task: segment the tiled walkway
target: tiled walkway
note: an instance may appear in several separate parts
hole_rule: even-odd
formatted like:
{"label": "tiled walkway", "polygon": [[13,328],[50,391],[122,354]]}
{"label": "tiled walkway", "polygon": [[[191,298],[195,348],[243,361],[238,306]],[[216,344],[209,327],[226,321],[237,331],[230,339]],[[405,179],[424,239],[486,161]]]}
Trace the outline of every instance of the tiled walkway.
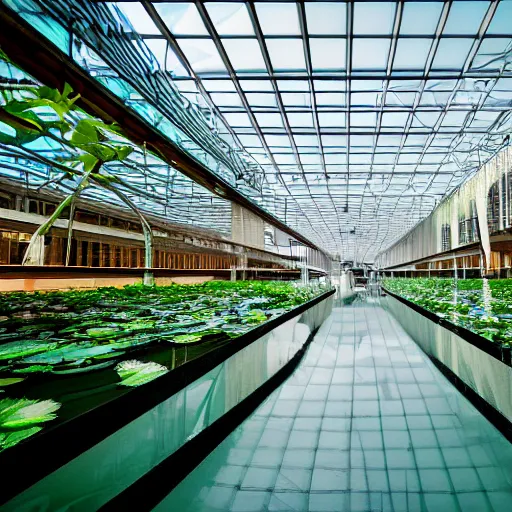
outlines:
{"label": "tiled walkway", "polygon": [[512,445],[448,382],[391,316],[377,305],[361,304],[335,310],[319,331],[302,362],[291,378],[275,392],[154,510],[186,512],[335,511],[434,511],[512,512]]}

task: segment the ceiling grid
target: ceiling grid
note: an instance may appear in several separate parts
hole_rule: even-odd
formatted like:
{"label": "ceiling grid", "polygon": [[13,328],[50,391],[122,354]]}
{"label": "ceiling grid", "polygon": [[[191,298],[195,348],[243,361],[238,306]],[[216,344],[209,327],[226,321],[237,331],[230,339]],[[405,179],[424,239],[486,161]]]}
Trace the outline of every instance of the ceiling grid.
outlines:
{"label": "ceiling grid", "polygon": [[127,21],[125,35],[154,56],[159,72],[169,77],[186,99],[215,115],[218,134],[243,150],[259,167],[265,179],[260,197],[249,197],[324,249],[347,260],[371,262],[376,254],[394,243],[504,146],[512,127],[512,0],[466,0],[322,1],[292,0],[270,1],[146,0],[104,3],[116,17],[121,12]]}

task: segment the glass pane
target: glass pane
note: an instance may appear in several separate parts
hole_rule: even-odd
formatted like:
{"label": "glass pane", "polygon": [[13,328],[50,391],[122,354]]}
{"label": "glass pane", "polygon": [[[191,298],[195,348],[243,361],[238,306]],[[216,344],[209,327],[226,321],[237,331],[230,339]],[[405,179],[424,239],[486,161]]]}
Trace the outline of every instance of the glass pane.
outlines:
{"label": "glass pane", "polygon": [[218,106],[242,106],[241,99],[237,93],[214,93],[210,95],[213,102]]}
{"label": "glass pane", "polygon": [[400,38],[397,43],[397,47],[393,64],[393,69],[414,70],[421,70],[425,68],[426,61],[431,47],[432,41],[428,39],[411,39],[413,38],[404,39]]}
{"label": "glass pane", "polygon": [[355,39],[354,44],[352,60],[352,65],[354,69],[381,70],[386,69],[389,50],[390,41],[386,39]]}
{"label": "glass pane", "polygon": [[304,54],[303,41],[300,39],[266,39],[266,44],[274,71],[281,71],[304,70],[306,69]]}
{"label": "glass pane", "polygon": [[355,5],[353,31],[354,35],[359,35],[363,34],[368,35],[391,34],[395,15],[395,3],[389,2],[356,2]]}
{"label": "glass pane", "polygon": [[358,113],[352,112],[350,116],[350,123],[351,127],[367,127],[371,126],[373,127],[376,125],[377,115],[376,113]]}
{"label": "glass pane", "polygon": [[261,28],[264,35],[300,35],[300,30],[297,7],[294,3],[256,3],[256,9]]}
{"label": "glass pane", "polygon": [[342,3],[320,2],[308,2],[305,4],[307,23],[307,27],[309,35],[322,34],[342,35],[346,33],[346,4]]}
{"label": "glass pane", "polygon": [[227,71],[217,50],[212,40],[208,39],[178,39],[178,42],[182,50],[196,73],[218,72],[220,71],[227,72]]}
{"label": "glass pane", "polygon": [[135,2],[117,2],[115,5],[120,8],[135,30],[140,34],[160,35],[161,33],[154,23],[142,4]]}
{"label": "glass pane", "polygon": [[231,80],[213,80],[203,79],[202,82],[203,85],[207,91],[222,92],[236,92],[235,86]]}
{"label": "glass pane", "polygon": [[313,117],[311,113],[295,113],[287,112],[288,121],[291,127],[314,127],[313,121]]}
{"label": "glass pane", "polygon": [[277,84],[280,91],[284,92],[285,91],[309,91],[310,90],[309,86],[309,82],[306,80],[277,80]]}
{"label": "glass pane", "polygon": [[443,6],[443,2],[405,2],[400,30],[400,34],[413,35],[434,35],[437,27]]}
{"label": "glass pane", "polygon": [[426,128],[430,129],[434,127],[438,120],[440,115],[438,112],[416,112],[413,116],[413,122],[412,126],[418,128]]}
{"label": "glass pane", "polygon": [[512,40],[508,38],[495,38],[491,39],[487,38],[483,40],[483,41],[472,63],[471,68],[473,70],[498,70],[503,68],[510,58],[510,51],[512,44]]}
{"label": "glass pane", "polygon": [[250,147],[257,148],[262,147],[262,145],[260,140],[258,136],[254,135],[239,135],[238,138],[242,144],[246,147]]}
{"label": "glass pane", "polygon": [[350,98],[351,106],[356,106],[375,107],[379,106],[381,101],[382,93],[352,93]]}
{"label": "glass pane", "polygon": [[345,106],[345,93],[315,93],[316,102],[317,106],[321,107],[322,106]]}
{"label": "glass pane", "polygon": [[313,71],[324,71],[343,70],[345,69],[346,47],[346,43],[344,39],[314,39],[310,38],[310,45]]}
{"label": "glass pane", "polygon": [[346,91],[346,82],[343,80],[314,80],[314,85],[316,92],[325,91]]}
{"label": "glass pane", "polygon": [[244,80],[240,80],[240,84],[243,91],[266,91],[270,92],[274,90],[271,82],[267,79],[263,80],[248,80],[242,79]]}
{"label": "glass pane", "polygon": [[384,112],[382,118],[381,126],[386,127],[395,127],[404,128],[409,116],[409,112]]}
{"label": "glass pane", "polygon": [[309,107],[311,106],[311,96],[309,92],[307,93],[281,93],[281,97],[284,105],[286,106]]}
{"label": "glass pane", "polygon": [[340,135],[322,135],[321,137],[322,143],[324,147],[341,147],[345,148],[346,146],[346,136]]}
{"label": "glass pane", "polygon": [[170,71],[177,76],[189,76],[186,70],[179,61],[171,48],[168,48],[167,42],[162,39],[146,39],[145,43],[157,60],[161,69],[164,70]]}
{"label": "glass pane", "polygon": [[443,33],[443,35],[461,34],[476,35],[482,22],[484,16],[489,6],[489,2],[479,1],[458,1],[452,3],[450,11]]}
{"label": "glass pane", "polygon": [[281,128],[283,127],[283,123],[281,115],[277,113],[254,113],[255,116],[260,127],[272,127]]}
{"label": "glass pane", "polygon": [[498,5],[497,9],[489,26],[486,33],[489,34],[509,34],[511,25],[512,15],[512,2],[502,2]]}
{"label": "glass pane", "polygon": [[249,117],[247,113],[224,113],[224,117],[230,126],[235,127],[251,127],[252,125]]}
{"label": "glass pane", "polygon": [[440,126],[447,127],[456,127],[461,128],[464,124],[466,117],[468,113],[467,112],[453,111],[448,111],[445,116]]}
{"label": "glass pane", "polygon": [[208,35],[206,28],[195,5],[191,3],[155,3],[153,5],[169,30],[176,35]]}
{"label": "glass pane", "polygon": [[219,35],[254,35],[254,30],[246,6],[242,3],[218,2],[220,3],[207,2],[205,6]]}
{"label": "glass pane", "polygon": [[388,89],[386,96],[386,106],[398,106],[409,107],[413,106],[414,102],[416,98],[416,93],[412,92],[403,92],[403,93],[391,91]]}
{"label": "glass pane", "polygon": [[246,97],[248,101],[251,106],[264,107],[277,107],[277,101],[274,93],[247,93]]}
{"label": "glass pane", "polygon": [[294,140],[297,146],[318,146],[318,140],[316,135],[294,135]]}
{"label": "glass pane", "polygon": [[447,39],[441,38],[432,67],[434,69],[452,69],[457,70],[463,67],[472,44],[474,40],[470,39]]}
{"label": "glass pane", "polygon": [[260,48],[258,41],[255,39],[222,39],[222,43],[227,53],[233,68],[238,72],[244,72],[248,71],[259,72],[266,71],[266,67]]}
{"label": "glass pane", "polygon": [[319,112],[318,115],[319,119],[319,123],[321,127],[345,127],[345,112]]}

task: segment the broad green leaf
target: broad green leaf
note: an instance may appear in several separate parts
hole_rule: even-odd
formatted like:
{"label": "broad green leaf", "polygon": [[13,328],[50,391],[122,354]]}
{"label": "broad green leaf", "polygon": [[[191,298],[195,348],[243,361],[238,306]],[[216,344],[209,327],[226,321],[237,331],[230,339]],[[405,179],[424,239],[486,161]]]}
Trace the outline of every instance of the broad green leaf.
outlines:
{"label": "broad green leaf", "polygon": [[135,387],[147,383],[168,372],[169,370],[164,366],[153,362],[145,363],[135,360],[131,360],[127,361],[124,361],[116,366],[116,370],[121,378],[123,380],[119,383],[124,386]]}
{"label": "broad green leaf", "polygon": [[42,430],[43,427],[37,426],[21,430],[9,432],[0,432],[0,450],[4,450],[10,448],[14,446],[25,439],[32,436]]}
{"label": "broad green leaf", "polygon": [[23,378],[0,378],[0,387],[4,387],[7,386],[21,382],[25,380],[24,376]]}
{"label": "broad green leaf", "polygon": [[77,124],[73,132],[70,140],[73,144],[82,145],[87,145],[93,143],[97,143],[99,140],[99,135],[97,130],[94,125],[90,120],[86,119],[81,119]]}
{"label": "broad green leaf", "polygon": [[43,352],[45,352],[57,347],[57,343],[52,343],[36,341],[23,340],[25,341],[14,341],[0,345],[0,360],[7,360],[20,358]]}
{"label": "broad green leaf", "polygon": [[134,150],[134,148],[129,146],[121,146],[123,147],[118,147],[117,150],[118,160],[121,161],[125,160]]}
{"label": "broad green leaf", "polygon": [[40,401],[23,398],[19,399],[11,399],[7,398],[0,401],[0,428],[11,429],[16,429],[23,428],[52,420],[56,418],[55,412],[60,408],[61,404],[52,400],[46,400]]}

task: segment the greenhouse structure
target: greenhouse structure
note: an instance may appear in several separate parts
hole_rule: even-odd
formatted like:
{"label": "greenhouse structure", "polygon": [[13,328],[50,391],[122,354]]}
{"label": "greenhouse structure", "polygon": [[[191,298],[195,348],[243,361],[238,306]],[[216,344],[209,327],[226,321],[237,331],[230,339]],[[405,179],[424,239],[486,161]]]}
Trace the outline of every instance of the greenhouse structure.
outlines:
{"label": "greenhouse structure", "polygon": [[0,0],[0,469],[0,512],[156,511],[171,512],[512,512],[512,0]]}

